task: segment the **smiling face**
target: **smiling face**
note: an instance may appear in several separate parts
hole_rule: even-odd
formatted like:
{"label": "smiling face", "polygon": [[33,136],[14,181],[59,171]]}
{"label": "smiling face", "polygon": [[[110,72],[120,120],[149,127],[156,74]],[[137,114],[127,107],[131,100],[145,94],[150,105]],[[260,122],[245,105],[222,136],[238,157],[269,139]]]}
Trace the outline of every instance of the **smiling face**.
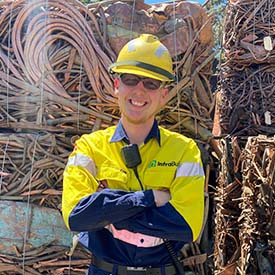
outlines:
{"label": "smiling face", "polygon": [[[118,77],[115,81],[115,95],[117,96],[120,109],[121,113],[121,118],[123,123],[138,125],[152,125],[154,120],[155,115],[165,103],[165,98],[169,89],[160,87],[154,90],[145,88],[143,82],[139,81],[135,86],[127,85]],[[126,83],[131,84],[131,81]],[[148,81],[148,77],[145,81]],[[145,85],[149,87],[150,85]],[[155,86],[150,86],[154,88]]]}

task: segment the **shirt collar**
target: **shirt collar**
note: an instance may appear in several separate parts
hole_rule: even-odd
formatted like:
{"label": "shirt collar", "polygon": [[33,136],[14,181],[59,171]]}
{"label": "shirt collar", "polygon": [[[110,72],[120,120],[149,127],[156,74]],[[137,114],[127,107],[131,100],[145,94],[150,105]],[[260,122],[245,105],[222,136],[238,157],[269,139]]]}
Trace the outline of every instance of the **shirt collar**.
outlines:
{"label": "shirt collar", "polygon": [[125,141],[127,144],[131,144],[130,143],[129,139],[126,133],[122,124],[121,120],[119,120],[119,121],[116,128],[114,133],[110,141],[111,142]]}
{"label": "shirt collar", "polygon": [[[110,141],[111,142],[125,141],[128,144],[130,144],[130,142],[126,132],[125,133],[125,129],[123,127],[121,120],[119,120],[119,121],[116,128],[114,133]],[[150,131],[144,141],[144,145],[145,144],[152,138],[155,138],[158,142],[160,146],[160,132],[157,121],[155,120],[154,119],[154,123]]]}

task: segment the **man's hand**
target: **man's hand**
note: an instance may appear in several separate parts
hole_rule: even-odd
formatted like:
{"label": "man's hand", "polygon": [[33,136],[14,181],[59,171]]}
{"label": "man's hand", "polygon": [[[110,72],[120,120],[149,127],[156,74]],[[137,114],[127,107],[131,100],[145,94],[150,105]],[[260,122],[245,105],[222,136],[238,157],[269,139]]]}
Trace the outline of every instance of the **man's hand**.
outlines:
{"label": "man's hand", "polygon": [[102,180],[98,182],[98,187],[96,191],[99,192],[100,192],[104,189],[109,187],[108,186],[107,180]]}
{"label": "man's hand", "polygon": [[162,206],[168,202],[171,198],[171,197],[170,193],[168,189],[164,189],[166,190],[153,190],[154,197],[156,206],[158,207]]}

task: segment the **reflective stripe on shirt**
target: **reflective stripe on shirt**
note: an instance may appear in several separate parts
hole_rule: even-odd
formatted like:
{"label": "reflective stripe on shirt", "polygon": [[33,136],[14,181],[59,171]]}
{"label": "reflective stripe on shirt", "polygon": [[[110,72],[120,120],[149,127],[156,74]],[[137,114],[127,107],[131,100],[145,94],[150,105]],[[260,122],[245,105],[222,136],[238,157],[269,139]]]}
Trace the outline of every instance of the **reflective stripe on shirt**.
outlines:
{"label": "reflective stripe on shirt", "polygon": [[204,172],[203,167],[199,164],[201,163],[193,162],[185,162],[178,166],[176,173],[176,177],[187,176],[204,176]]}
{"label": "reflective stripe on shirt", "polygon": [[129,244],[136,245],[134,246],[141,247],[154,247],[159,245],[163,243],[163,239],[139,233],[134,233],[127,230],[119,230],[114,227],[115,226],[111,224],[104,227],[109,230],[112,233],[113,237]]}
{"label": "reflective stripe on shirt", "polygon": [[70,166],[80,166],[85,168],[91,175],[95,176],[96,174],[96,167],[94,161],[90,158],[82,154],[79,153],[73,156],[74,157],[69,158],[67,163],[66,168]]}

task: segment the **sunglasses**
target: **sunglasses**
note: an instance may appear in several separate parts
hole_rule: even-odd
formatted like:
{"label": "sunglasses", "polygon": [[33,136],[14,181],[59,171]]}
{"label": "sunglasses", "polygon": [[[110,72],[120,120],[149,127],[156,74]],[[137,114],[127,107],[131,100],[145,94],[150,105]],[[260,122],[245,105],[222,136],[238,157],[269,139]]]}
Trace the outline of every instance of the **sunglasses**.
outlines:
{"label": "sunglasses", "polygon": [[137,86],[140,81],[142,81],[143,85],[146,89],[152,90],[156,90],[164,86],[164,82],[160,81],[160,80],[144,77],[140,77],[136,75],[130,74],[121,74],[119,77],[123,83],[124,84],[132,87]]}

